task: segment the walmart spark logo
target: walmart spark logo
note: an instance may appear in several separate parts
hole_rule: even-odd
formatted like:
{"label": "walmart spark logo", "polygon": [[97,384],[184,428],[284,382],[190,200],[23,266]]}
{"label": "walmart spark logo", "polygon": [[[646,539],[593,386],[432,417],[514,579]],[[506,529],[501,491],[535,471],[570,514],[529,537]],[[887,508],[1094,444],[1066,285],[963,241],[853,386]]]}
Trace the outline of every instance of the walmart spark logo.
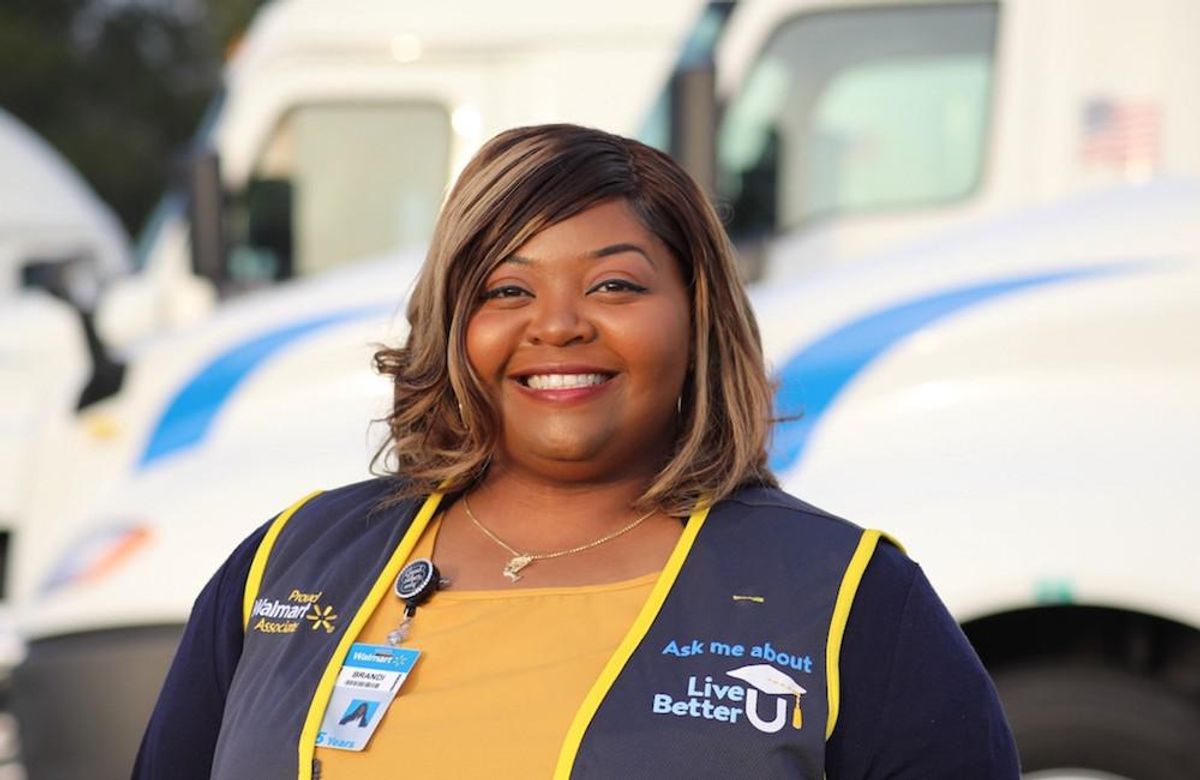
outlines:
{"label": "walmart spark logo", "polygon": [[333,607],[329,606],[323,607],[318,604],[314,604],[311,612],[306,615],[306,619],[311,621],[311,630],[324,629],[326,633],[331,633],[334,629],[333,621],[337,619],[338,615],[333,613]]}

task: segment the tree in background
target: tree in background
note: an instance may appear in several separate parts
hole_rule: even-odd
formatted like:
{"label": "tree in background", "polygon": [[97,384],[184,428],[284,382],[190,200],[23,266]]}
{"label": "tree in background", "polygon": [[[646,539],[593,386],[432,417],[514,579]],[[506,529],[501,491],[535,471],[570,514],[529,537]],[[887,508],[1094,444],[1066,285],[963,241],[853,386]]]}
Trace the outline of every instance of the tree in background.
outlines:
{"label": "tree in background", "polygon": [[131,234],[135,233],[169,180],[177,155],[186,145],[219,85],[224,54],[265,0],[0,0],[0,105],[33,128],[69,159],[117,214]]}

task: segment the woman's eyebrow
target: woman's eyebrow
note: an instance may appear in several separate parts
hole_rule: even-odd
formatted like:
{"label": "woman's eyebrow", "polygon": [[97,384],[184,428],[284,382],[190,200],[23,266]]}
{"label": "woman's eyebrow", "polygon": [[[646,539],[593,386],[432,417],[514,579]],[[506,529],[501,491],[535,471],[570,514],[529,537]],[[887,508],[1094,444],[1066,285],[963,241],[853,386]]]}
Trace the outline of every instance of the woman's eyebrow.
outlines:
{"label": "woman's eyebrow", "polygon": [[[628,243],[618,243],[594,250],[589,251],[584,255],[590,258],[597,259],[627,252],[633,252],[641,255],[654,267],[655,263],[646,250],[636,244]],[[509,263],[521,265],[533,265],[537,263],[535,259],[514,254],[503,259],[500,264]]]}
{"label": "woman's eyebrow", "polygon": [[654,261],[644,249],[636,244],[628,243],[618,243],[595,250],[588,253],[592,258],[601,258],[617,254],[628,252],[634,252],[641,255],[653,266],[655,265]]}

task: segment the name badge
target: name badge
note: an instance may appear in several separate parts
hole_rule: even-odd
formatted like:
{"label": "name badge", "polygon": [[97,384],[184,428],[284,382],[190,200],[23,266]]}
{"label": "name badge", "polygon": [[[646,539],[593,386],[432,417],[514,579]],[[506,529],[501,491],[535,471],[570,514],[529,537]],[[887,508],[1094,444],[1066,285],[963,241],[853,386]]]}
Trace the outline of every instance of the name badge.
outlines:
{"label": "name badge", "polygon": [[362,643],[353,643],[337,678],[334,690],[326,708],[316,743],[318,747],[355,751],[363,750],[419,657],[420,650]]}

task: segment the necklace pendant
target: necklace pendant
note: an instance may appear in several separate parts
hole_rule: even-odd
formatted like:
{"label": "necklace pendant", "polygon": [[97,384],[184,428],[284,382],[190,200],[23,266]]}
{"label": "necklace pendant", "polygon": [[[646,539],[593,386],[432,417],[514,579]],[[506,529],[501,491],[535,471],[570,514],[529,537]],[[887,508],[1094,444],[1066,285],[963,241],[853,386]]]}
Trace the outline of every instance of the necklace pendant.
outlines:
{"label": "necklace pendant", "polygon": [[527,554],[520,554],[510,559],[505,566],[502,574],[509,579],[512,584],[522,578],[519,572],[533,561],[533,558]]}

